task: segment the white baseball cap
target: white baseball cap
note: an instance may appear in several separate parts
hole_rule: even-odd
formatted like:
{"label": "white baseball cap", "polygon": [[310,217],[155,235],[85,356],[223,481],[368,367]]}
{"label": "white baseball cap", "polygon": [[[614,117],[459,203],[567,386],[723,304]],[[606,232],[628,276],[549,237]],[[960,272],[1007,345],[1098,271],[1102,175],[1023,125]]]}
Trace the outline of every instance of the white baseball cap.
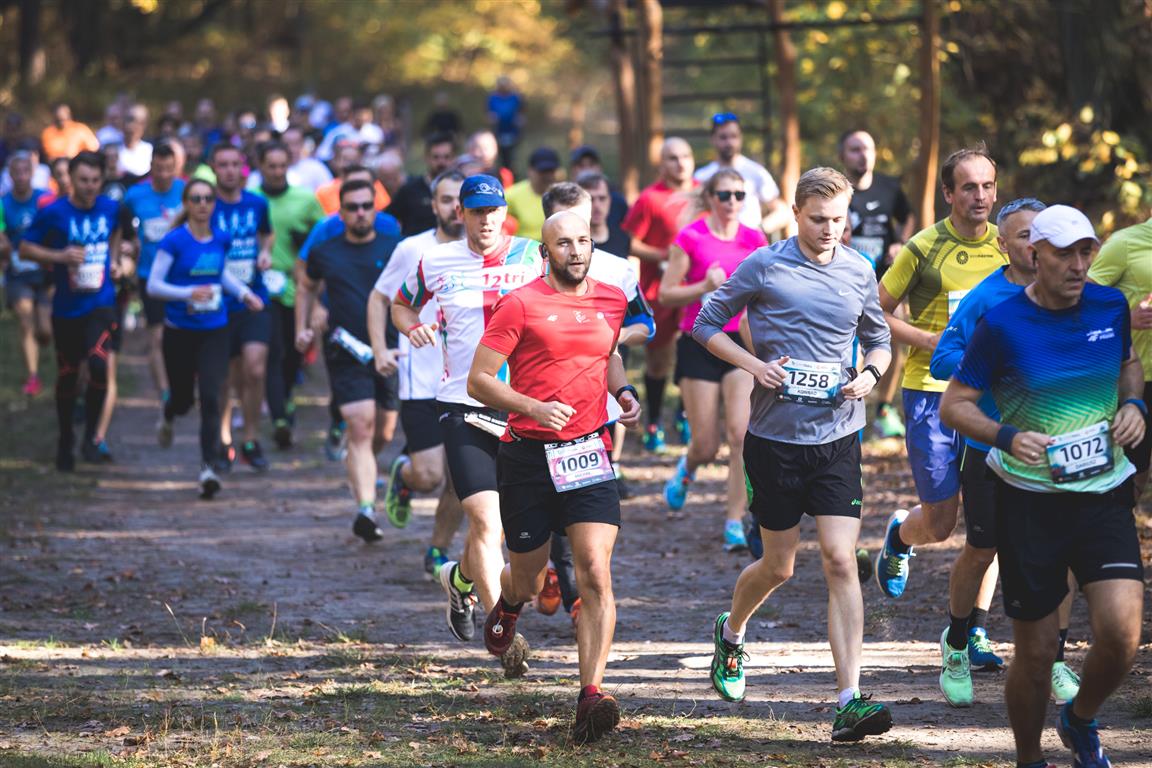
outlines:
{"label": "white baseball cap", "polygon": [[1029,243],[1034,244],[1044,239],[1057,248],[1066,248],[1083,239],[1090,239],[1099,244],[1099,240],[1090,221],[1080,210],[1064,205],[1053,205],[1038,213],[1030,224]]}

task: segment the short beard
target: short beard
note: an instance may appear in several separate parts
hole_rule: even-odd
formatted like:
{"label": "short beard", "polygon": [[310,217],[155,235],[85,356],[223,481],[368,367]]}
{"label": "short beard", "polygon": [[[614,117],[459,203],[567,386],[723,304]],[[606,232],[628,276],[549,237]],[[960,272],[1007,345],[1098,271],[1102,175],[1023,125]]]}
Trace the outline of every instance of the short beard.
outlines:
{"label": "short beard", "polygon": [[578,277],[574,276],[566,265],[562,268],[553,268],[552,272],[558,282],[569,287],[577,287],[584,282],[587,276],[587,268],[585,268],[584,273]]}
{"label": "short beard", "polygon": [[464,226],[463,222],[457,219],[445,219],[437,217],[438,228],[448,236],[455,239],[459,239],[463,233]]}

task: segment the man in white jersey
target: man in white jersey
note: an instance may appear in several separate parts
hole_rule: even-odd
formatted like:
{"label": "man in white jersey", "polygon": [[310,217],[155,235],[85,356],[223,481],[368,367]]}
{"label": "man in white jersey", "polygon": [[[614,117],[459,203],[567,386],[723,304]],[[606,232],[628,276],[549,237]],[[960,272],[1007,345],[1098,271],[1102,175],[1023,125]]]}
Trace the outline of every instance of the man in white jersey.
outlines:
{"label": "man in white jersey", "polygon": [[[369,298],[368,315],[369,331],[377,368],[383,373],[395,358],[399,376],[400,417],[406,440],[406,449],[391,464],[385,509],[390,521],[399,528],[409,520],[412,492],[429,493],[440,485],[445,475],[445,455],[436,406],[436,394],[444,366],[441,349],[433,344],[413,350],[407,337],[400,336],[397,350],[388,349],[386,334],[389,303],[405,278],[417,265],[423,252],[440,244],[459,241],[463,234],[463,225],[458,214],[460,189],[465,177],[457,171],[446,171],[431,182],[432,208],[438,226],[400,241]],[[426,574],[433,579],[438,578],[440,568],[447,560],[447,550],[464,514],[450,482],[444,486],[437,508],[432,538],[424,560]],[[420,310],[421,323],[435,323],[439,315],[439,304],[432,298]]]}
{"label": "man in white jersey", "polygon": [[[500,296],[539,277],[544,271],[537,241],[503,235],[502,228],[508,212],[500,180],[483,174],[467,177],[461,188],[459,204],[466,240],[440,244],[425,251],[396,294],[391,310],[394,324],[416,350],[429,345],[443,345],[444,367],[436,398],[450,476],[470,524],[460,562],[447,561],[440,570],[440,581],[449,599],[446,615],[451,632],[460,640],[469,640],[474,636],[473,611],[477,598],[489,612],[500,595],[499,576],[504,564],[501,542],[501,525],[496,476],[496,455],[500,437],[506,429],[505,415],[483,405],[467,394],[467,376],[494,304]],[[526,671],[527,645],[521,638],[501,657],[509,677]],[[419,311],[434,297],[440,305],[441,320],[422,322]]]}
{"label": "man in white jersey", "polygon": [[769,236],[792,223],[791,213],[785,204],[776,181],[765,167],[742,154],[742,132],[738,116],[732,113],[717,113],[710,119],[711,140],[717,159],[698,169],[693,178],[703,184],[722,168],[733,168],[744,178],[747,189],[752,193],[740,212],[740,223],[755,229],[761,229]]}

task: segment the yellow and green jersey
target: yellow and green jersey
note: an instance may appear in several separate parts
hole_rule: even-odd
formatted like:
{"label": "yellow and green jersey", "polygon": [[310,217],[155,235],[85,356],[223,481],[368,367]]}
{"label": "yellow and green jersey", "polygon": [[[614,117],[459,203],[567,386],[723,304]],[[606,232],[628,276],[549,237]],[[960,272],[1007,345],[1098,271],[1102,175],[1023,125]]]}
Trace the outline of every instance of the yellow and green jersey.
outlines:
{"label": "yellow and green jersey", "polygon": [[[1122,292],[1130,308],[1146,300],[1152,292],[1152,219],[1146,222],[1116,232],[1101,248],[1088,273],[1089,279],[1099,284],[1114,287]],[[1152,330],[1132,330],[1133,347],[1143,366],[1145,381],[1152,381]]]}

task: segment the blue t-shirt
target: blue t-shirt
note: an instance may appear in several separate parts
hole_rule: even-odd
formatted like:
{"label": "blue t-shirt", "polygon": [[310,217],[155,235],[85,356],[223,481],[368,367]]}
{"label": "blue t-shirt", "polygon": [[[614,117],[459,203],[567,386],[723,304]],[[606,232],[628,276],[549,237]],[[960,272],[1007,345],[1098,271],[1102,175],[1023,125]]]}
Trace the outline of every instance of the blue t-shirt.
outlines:
{"label": "blue t-shirt", "polygon": [[[306,262],[311,249],[319,243],[338,237],[344,234],[346,228],[339,213],[334,213],[317,223],[312,229],[298,253],[298,258]],[[374,222],[374,230],[380,235],[401,237],[401,227],[399,222],[393,215],[382,212],[377,212]]]}
{"label": "blue t-shirt", "polygon": [[6,227],[5,232],[12,246],[11,260],[8,269],[8,275],[32,275],[42,273],[41,267],[38,262],[20,259],[18,252],[19,244],[36,215],[38,201],[48,193],[44,190],[33,189],[29,198],[24,201],[17,200],[11,191],[0,198],[0,203],[3,207],[3,219]]}
{"label": "blue t-shirt", "polygon": [[497,120],[496,133],[501,134],[508,134],[519,135],[520,129],[516,119],[522,108],[522,100],[518,93],[502,94],[494,93],[489,94],[487,106],[488,111],[496,116]]}
{"label": "blue t-shirt", "polygon": [[[942,334],[930,361],[930,370],[932,377],[945,382],[949,379],[961,362],[966,348],[979,322],[990,309],[1023,291],[1024,287],[1012,283],[1005,277],[1008,267],[1004,266],[994,271],[969,292],[961,301]],[[984,413],[994,420],[1000,420],[1000,413],[991,394],[985,393],[979,404]],[[987,453],[991,447],[965,437],[965,443],[973,448]]]}
{"label": "blue t-shirt", "polygon": [[140,246],[139,262],[137,266],[137,274],[145,281],[149,274],[160,242],[169,232],[182,208],[182,200],[185,184],[184,180],[176,179],[168,192],[159,193],[154,190],[150,181],[142,181],[132,186],[125,195],[123,203],[133,219],[133,225],[139,236]]}
{"label": "blue t-shirt", "polygon": [[[1060,452],[1061,439],[1048,449],[1049,463],[1031,467],[993,447],[987,464],[1009,484],[1031,491],[1102,493],[1116,487],[1135,471],[1121,447],[1110,439],[1110,424],[1117,410],[1119,369],[1131,352],[1130,316],[1127,302],[1119,290],[1088,283],[1075,307],[1053,311],[1036,305],[1023,290],[989,310],[977,327],[953,378],[969,387],[991,392],[1005,424],[1054,437],[1106,427],[1075,450]],[[1061,474],[1060,467],[1072,467],[1071,462],[1110,444],[1110,449],[1100,453],[1111,458],[1110,467],[1076,480]]]}
{"label": "blue t-shirt", "polygon": [[23,239],[51,249],[62,249],[72,245],[84,246],[86,262],[78,267],[55,263],[52,270],[56,289],[53,301],[53,316],[64,318],[81,317],[100,307],[110,307],[115,305],[115,291],[110,268],[110,240],[117,230],[120,217],[120,204],[105,197],[99,195],[91,208],[84,210],[76,208],[68,198],[60,198],[37,212]]}
{"label": "blue t-shirt", "polygon": [[[233,203],[217,198],[212,220],[214,229],[227,234],[230,238],[232,245],[227,255],[226,267],[232,275],[251,289],[267,304],[268,294],[263,281],[263,276],[255,264],[260,250],[260,237],[272,232],[267,198],[243,190],[240,199]],[[228,294],[225,298],[227,310],[230,314],[245,309],[244,304]]]}
{"label": "blue t-shirt", "polygon": [[184,301],[170,301],[165,304],[166,323],[177,328],[193,330],[210,330],[227,325],[228,315],[223,293],[222,276],[226,256],[232,244],[227,234],[214,228],[211,240],[204,242],[196,239],[187,226],[181,226],[167,234],[157,248],[171,255],[172,264],[165,281],[177,286],[215,285],[220,299],[199,307]]}

